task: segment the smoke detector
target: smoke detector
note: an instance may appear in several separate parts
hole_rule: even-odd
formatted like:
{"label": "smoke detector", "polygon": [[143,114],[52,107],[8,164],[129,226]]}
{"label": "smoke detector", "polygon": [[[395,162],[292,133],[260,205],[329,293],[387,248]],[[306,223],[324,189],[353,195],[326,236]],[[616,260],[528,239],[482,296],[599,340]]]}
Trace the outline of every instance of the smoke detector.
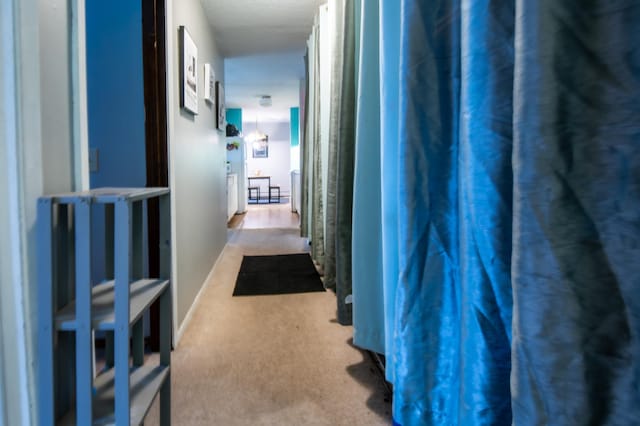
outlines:
{"label": "smoke detector", "polygon": [[269,107],[272,105],[272,101],[271,96],[267,95],[263,95],[260,97],[259,104],[260,106],[265,107]]}

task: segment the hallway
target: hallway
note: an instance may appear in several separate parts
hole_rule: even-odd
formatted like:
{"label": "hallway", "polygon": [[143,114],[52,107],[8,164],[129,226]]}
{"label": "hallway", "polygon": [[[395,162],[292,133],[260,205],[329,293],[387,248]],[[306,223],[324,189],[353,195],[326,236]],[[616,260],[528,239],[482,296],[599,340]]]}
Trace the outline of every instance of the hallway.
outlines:
{"label": "hallway", "polygon": [[[350,345],[353,328],[340,326],[335,319],[336,301],[333,292],[250,297],[231,297],[243,255],[261,255],[307,252],[307,245],[294,227],[298,216],[291,213],[289,204],[266,206],[251,206],[237,229],[229,229],[229,242],[202,291],[192,317],[178,346],[172,355],[172,419],[174,425],[379,425],[391,424],[391,406],[382,379],[369,355]],[[157,402],[149,415],[146,424],[157,425]],[[263,226],[284,226],[279,228],[255,229]]]}

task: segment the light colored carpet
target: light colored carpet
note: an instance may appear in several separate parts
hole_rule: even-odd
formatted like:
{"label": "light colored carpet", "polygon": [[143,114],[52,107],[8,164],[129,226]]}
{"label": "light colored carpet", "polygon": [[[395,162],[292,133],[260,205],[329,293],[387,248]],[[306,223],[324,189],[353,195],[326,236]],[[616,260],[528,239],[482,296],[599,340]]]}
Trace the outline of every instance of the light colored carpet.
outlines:
{"label": "light colored carpet", "polygon": [[[368,355],[351,346],[352,328],[340,326],[336,321],[336,298],[332,292],[268,296],[231,297],[243,255],[284,254],[305,252],[308,248],[296,229],[229,230],[229,242],[208,283],[180,342],[172,356],[172,425],[391,425],[390,404],[383,383]],[[158,407],[153,407],[145,425],[158,424]]]}

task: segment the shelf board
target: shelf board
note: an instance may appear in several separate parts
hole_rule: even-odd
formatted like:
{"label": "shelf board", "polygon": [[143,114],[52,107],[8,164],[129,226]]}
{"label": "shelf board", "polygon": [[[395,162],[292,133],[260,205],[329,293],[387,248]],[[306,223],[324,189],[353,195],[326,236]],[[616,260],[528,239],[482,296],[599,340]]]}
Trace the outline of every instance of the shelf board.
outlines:
{"label": "shelf board", "polygon": [[[130,381],[131,397],[131,425],[142,425],[145,417],[155,397],[169,374],[170,366],[144,366],[131,369]],[[114,402],[114,395],[115,391],[114,380],[115,371],[113,368],[97,376],[94,382],[95,394],[93,401],[93,407],[94,425],[115,425]],[[76,413],[75,407],[57,423],[59,426],[76,425]]]}
{"label": "shelf board", "polygon": [[[130,325],[138,320],[146,308],[150,306],[168,287],[170,281],[166,280],[145,279],[130,283]],[[93,287],[92,294],[93,292],[92,308],[93,328],[97,330],[114,330],[115,326],[114,305],[114,281],[109,281]],[[77,326],[75,316],[75,300],[56,313],[56,326],[58,330],[67,331],[74,331]]]}
{"label": "shelf board", "polygon": [[113,203],[119,201],[130,201],[132,202],[164,195],[169,193],[169,188],[158,187],[156,188],[101,188],[90,190],[91,195],[94,199],[94,202],[101,203]]}
{"label": "shelf board", "polygon": [[65,204],[75,203],[81,199],[90,199],[94,202],[101,203],[114,203],[120,201],[129,201],[133,202],[164,195],[169,193],[169,188],[158,187],[156,188],[100,188],[79,192],[55,194],[41,197],[41,199],[48,199],[54,202]]}

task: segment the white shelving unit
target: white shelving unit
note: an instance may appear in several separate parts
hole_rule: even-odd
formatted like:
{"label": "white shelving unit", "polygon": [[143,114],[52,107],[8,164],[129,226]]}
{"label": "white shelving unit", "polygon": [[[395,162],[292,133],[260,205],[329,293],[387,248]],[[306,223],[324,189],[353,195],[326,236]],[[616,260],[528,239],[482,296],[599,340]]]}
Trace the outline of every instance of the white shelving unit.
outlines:
{"label": "white shelving unit", "polygon": [[[170,282],[170,223],[169,190],[165,188],[106,188],[84,192],[40,197],[38,204],[39,273],[39,365],[38,371],[39,381],[40,425],[141,425],[156,395],[160,395],[161,426],[170,425],[170,365],[172,308]],[[143,203],[152,198],[158,198],[160,215],[160,277],[144,278]],[[106,270],[104,281],[96,285],[91,282],[91,258],[92,208],[102,204],[105,210]],[[160,307],[160,349],[159,364],[145,366],[143,314],[157,299]],[[106,338],[106,359],[104,371],[94,377],[94,348],[93,333],[97,330],[104,330]]]}

